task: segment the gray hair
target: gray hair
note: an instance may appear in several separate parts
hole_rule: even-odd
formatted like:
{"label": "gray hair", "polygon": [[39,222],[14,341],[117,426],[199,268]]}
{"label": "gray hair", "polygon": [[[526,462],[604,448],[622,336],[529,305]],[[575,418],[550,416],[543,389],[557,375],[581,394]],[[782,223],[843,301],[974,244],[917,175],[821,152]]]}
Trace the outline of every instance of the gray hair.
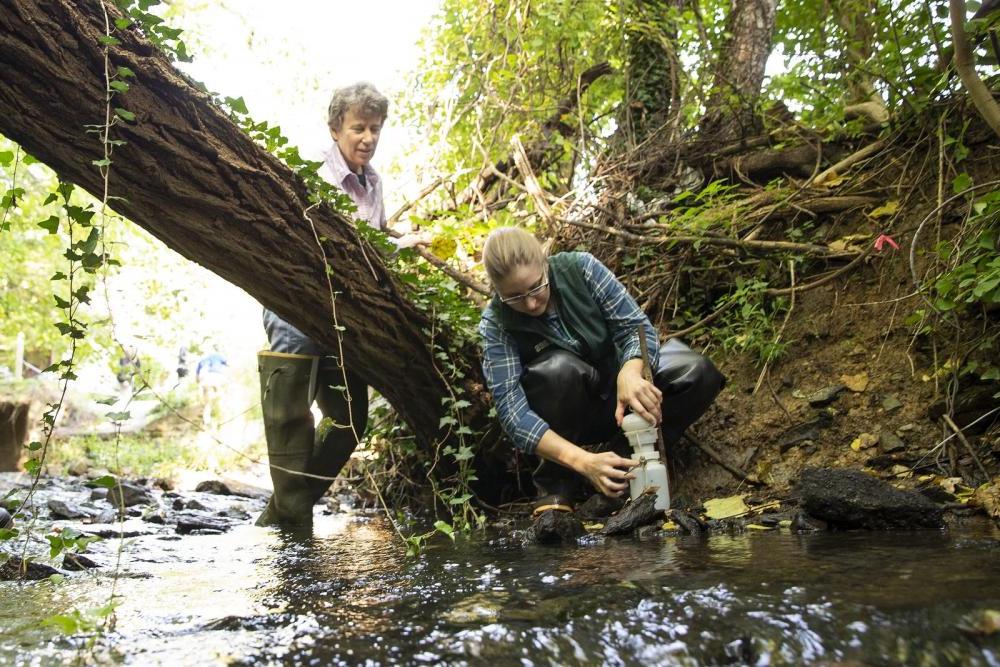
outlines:
{"label": "gray hair", "polygon": [[340,130],[345,114],[353,109],[362,116],[377,116],[384,122],[387,116],[388,104],[388,99],[377,90],[372,84],[365,82],[360,82],[334,90],[328,108],[328,126],[334,130]]}

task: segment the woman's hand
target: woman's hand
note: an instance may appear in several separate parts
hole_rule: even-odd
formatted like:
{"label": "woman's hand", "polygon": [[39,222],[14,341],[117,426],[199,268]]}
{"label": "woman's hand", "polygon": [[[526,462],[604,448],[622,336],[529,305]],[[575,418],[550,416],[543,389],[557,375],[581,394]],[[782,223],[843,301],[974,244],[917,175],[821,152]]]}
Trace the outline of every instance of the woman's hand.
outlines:
{"label": "woman's hand", "polygon": [[605,452],[597,453],[585,452],[578,464],[577,471],[581,474],[601,493],[609,497],[619,497],[628,487],[628,480],[635,478],[629,471],[640,463],[638,461],[623,458],[613,452]]}
{"label": "woman's hand", "polygon": [[617,398],[616,421],[620,427],[624,416],[626,406],[652,424],[659,424],[661,420],[662,392],[651,382],[642,377],[643,359],[631,359],[622,366],[617,378]]}

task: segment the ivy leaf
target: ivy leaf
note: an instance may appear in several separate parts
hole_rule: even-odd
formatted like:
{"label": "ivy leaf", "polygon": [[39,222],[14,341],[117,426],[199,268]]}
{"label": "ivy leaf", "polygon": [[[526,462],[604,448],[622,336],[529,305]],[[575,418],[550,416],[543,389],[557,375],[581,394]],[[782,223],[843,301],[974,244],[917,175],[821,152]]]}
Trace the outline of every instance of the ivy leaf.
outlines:
{"label": "ivy leaf", "polygon": [[13,161],[15,155],[13,151],[0,151],[0,166],[6,166],[10,165]]}
{"label": "ivy leaf", "polygon": [[118,422],[123,421],[127,421],[131,416],[129,411],[114,411],[105,414],[110,420]]}
{"label": "ivy leaf", "polygon": [[953,191],[956,195],[968,189],[973,186],[973,181],[968,173],[962,172],[953,180],[952,187]]}
{"label": "ivy leaf", "polygon": [[132,112],[124,108],[116,107],[114,110],[117,116],[128,122],[132,122],[136,120],[136,115]]}
{"label": "ivy leaf", "polygon": [[29,451],[37,451],[43,447],[42,443],[37,441],[33,441],[26,446]]}
{"label": "ivy leaf", "polygon": [[114,80],[109,83],[110,88],[114,89],[115,91],[123,93],[127,92],[130,88],[128,84],[123,81]]}
{"label": "ivy leaf", "polygon": [[121,66],[117,68],[116,76],[120,78],[130,78],[135,77],[135,72],[127,67]]}
{"label": "ivy leaf", "polygon": [[121,44],[120,40],[113,36],[109,35],[103,35],[98,37],[98,41],[101,45],[106,46],[113,46]]}
{"label": "ivy leaf", "polygon": [[232,98],[226,96],[225,101],[226,105],[229,106],[232,111],[239,114],[246,115],[249,113],[244,100],[243,97]]}
{"label": "ivy leaf", "polygon": [[111,489],[115,487],[117,483],[114,477],[109,475],[105,475],[95,479],[90,482],[91,485],[104,488]]}
{"label": "ivy leaf", "polygon": [[99,167],[106,167],[111,165],[112,161],[107,158],[97,160],[92,160],[92,165]]}
{"label": "ivy leaf", "polygon": [[38,226],[46,230],[50,234],[57,234],[59,226],[60,220],[57,216],[53,215],[43,221],[38,223]]}
{"label": "ivy leaf", "polygon": [[115,25],[117,29],[122,30],[126,29],[131,26],[132,22],[131,19],[122,17],[124,18],[119,18],[114,21]]}

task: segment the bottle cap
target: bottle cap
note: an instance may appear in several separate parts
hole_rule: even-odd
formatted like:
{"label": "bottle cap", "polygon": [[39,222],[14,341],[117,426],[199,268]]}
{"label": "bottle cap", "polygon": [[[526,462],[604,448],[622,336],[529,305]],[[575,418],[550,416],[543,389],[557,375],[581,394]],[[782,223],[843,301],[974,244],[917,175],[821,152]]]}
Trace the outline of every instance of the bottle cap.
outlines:
{"label": "bottle cap", "polygon": [[647,430],[653,428],[654,424],[650,423],[642,417],[634,413],[630,413],[624,417],[622,424],[622,428],[626,433],[636,431]]}

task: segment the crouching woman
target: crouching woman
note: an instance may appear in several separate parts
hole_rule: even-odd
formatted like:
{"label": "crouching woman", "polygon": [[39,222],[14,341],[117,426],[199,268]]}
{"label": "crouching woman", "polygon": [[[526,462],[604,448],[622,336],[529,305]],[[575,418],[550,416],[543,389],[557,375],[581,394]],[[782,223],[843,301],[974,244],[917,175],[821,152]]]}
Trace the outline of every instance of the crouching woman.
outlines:
{"label": "crouching woman", "polygon": [[[548,257],[535,237],[520,228],[508,227],[495,229],[484,244],[483,261],[495,295],[482,314],[480,325],[484,374],[503,427],[517,449],[540,460],[533,476],[538,496],[535,509],[569,509],[581,496],[583,479],[606,496],[619,496],[628,488],[629,470],[639,463],[623,456],[628,454],[622,439],[615,437],[627,409],[661,426],[667,446],[677,442],[685,430],[704,413],[724,385],[725,379],[710,361],[675,339],[660,346],[654,327],[612,272],[588,252],[564,252]],[[643,379],[643,354],[648,355],[653,371],[653,382]],[[637,334],[641,324],[645,333],[642,341]]]}

